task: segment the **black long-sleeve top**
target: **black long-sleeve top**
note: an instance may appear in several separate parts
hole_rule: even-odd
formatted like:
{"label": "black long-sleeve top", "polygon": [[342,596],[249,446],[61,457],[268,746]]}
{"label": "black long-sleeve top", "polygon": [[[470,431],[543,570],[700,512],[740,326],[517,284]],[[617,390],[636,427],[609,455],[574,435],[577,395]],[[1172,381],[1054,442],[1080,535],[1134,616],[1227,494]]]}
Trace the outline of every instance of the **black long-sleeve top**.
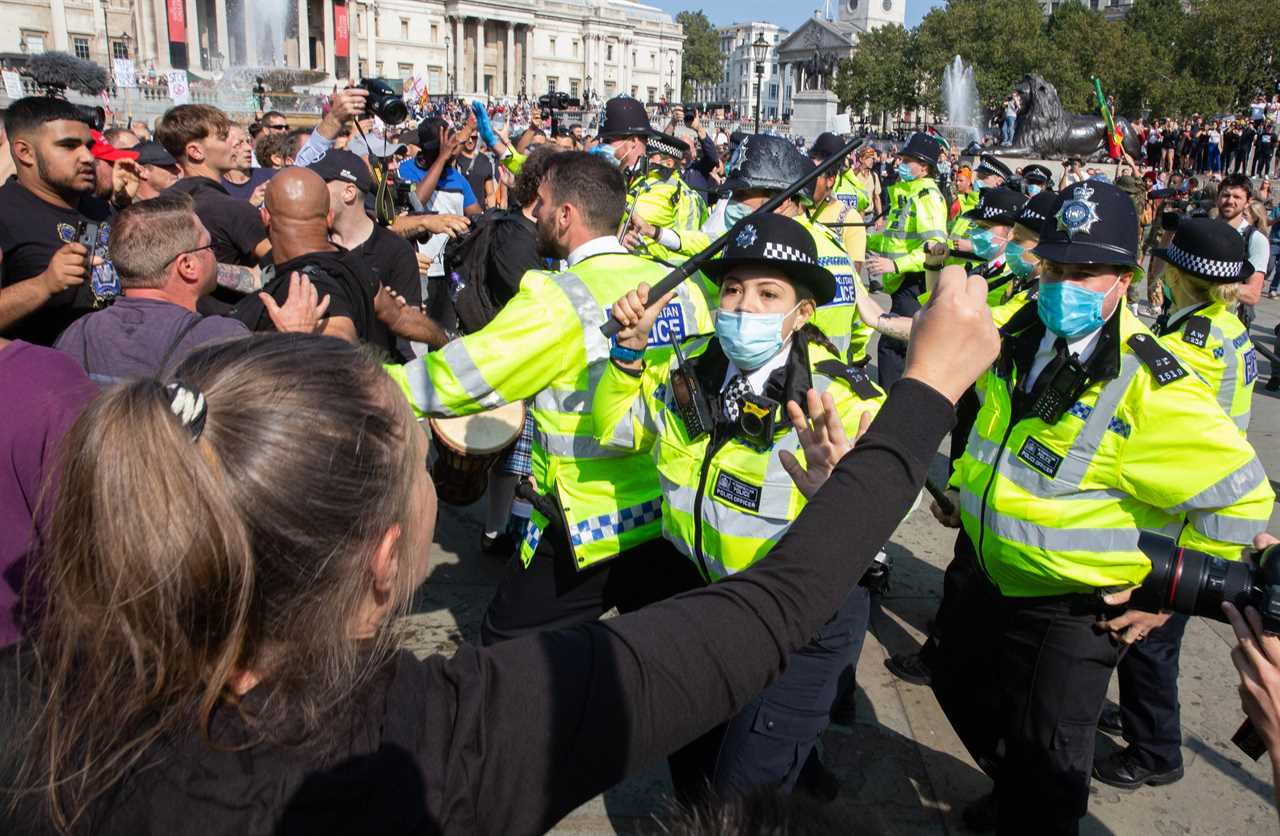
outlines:
{"label": "black long-sleeve top", "polygon": [[[157,765],[132,776],[97,816],[97,833],[142,834],[376,833],[541,834],[580,804],[638,770],[646,768],[739,709],[782,672],[790,652],[806,643],[863,574],[880,544],[889,538],[923,483],[928,464],[954,419],[950,402],[925,385],[905,379],[897,384],[868,432],[769,555],[747,571],[632,614],[484,648],[464,646],[451,658],[398,654],[331,724],[332,740],[322,757],[313,750],[260,745],[241,752],[212,751],[193,735],[156,754]],[[216,724],[214,738],[234,743],[242,732],[230,711]],[[13,666],[8,661],[0,678],[0,689],[13,693]],[[15,729],[6,708],[0,718],[0,742]],[[0,821],[5,833],[28,832],[30,823]]]}

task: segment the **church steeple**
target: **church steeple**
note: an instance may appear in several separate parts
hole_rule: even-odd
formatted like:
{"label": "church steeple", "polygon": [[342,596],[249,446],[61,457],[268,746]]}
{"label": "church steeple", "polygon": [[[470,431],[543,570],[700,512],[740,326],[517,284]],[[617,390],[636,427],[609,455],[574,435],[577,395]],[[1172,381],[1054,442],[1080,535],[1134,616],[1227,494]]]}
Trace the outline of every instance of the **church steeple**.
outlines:
{"label": "church steeple", "polygon": [[839,4],[837,20],[848,24],[861,31],[869,30],[888,24],[905,25],[906,0],[831,0]]}

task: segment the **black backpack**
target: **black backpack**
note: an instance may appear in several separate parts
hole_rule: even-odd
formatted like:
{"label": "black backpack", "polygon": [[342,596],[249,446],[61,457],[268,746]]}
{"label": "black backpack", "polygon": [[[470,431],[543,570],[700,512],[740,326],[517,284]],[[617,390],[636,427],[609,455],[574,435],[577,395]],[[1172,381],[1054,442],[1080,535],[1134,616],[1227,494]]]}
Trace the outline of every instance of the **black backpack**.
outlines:
{"label": "black backpack", "polygon": [[500,225],[515,222],[513,214],[505,210],[492,209],[485,212],[473,221],[467,234],[447,242],[442,253],[445,277],[450,281],[450,292],[460,332],[466,334],[478,331],[494,318],[502,306],[496,300],[487,276],[492,249],[497,240],[497,230]]}

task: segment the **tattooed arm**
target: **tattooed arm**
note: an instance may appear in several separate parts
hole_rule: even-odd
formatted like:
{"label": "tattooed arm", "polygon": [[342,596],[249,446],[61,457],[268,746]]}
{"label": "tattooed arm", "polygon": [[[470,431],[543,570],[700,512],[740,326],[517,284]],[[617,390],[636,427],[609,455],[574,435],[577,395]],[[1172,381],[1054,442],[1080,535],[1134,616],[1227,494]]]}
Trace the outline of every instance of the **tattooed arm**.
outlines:
{"label": "tattooed arm", "polygon": [[264,284],[259,269],[242,266],[221,263],[217,264],[217,285],[246,294],[261,290]]}

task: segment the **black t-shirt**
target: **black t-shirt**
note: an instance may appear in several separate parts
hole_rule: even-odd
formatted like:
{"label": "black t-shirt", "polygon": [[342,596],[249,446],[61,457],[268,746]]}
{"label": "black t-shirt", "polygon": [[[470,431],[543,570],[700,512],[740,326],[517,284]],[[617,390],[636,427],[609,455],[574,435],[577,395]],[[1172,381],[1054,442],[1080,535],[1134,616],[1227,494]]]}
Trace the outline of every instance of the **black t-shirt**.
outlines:
{"label": "black t-shirt", "polygon": [[258,209],[246,201],[233,198],[222,184],[208,177],[194,176],[181,178],[165,192],[187,194],[194,200],[196,214],[209,231],[213,242],[213,252],[218,262],[246,266],[255,266],[260,262],[253,254],[256,247],[268,236]]}
{"label": "black t-shirt", "polygon": [[84,283],[56,294],[44,305],[7,329],[4,336],[51,347],[59,335],[74,320],[91,311],[108,305],[120,292],[119,278],[113,266],[106,260],[111,213],[108,203],[91,196],[82,197],[77,210],[63,208],[46,202],[21,185],[15,177],[0,188],[0,251],[4,252],[0,287],[7,287],[43,273],[55,252],[65,244],[76,240],[79,222],[87,220],[99,223],[95,253],[104,260]]}
{"label": "black t-shirt", "polygon": [[482,208],[486,207],[485,200],[485,186],[486,182],[493,179],[495,173],[494,164],[487,153],[478,153],[472,159],[462,155],[455,157],[454,164],[458,170],[468,182],[477,199],[481,204]]}
{"label": "black t-shirt", "polygon": [[[422,301],[422,283],[413,245],[406,239],[375,223],[372,235],[364,242],[350,251],[351,258],[362,260],[379,283],[397,292],[412,306],[419,306]],[[391,336],[387,347],[395,358],[405,362],[415,358],[409,341]]]}
{"label": "black t-shirt", "polygon": [[[303,255],[274,267],[274,275],[262,289],[283,306],[288,298],[290,276],[294,271],[306,273],[320,297],[329,296],[328,317],[346,317],[352,321],[357,335],[361,340],[379,346],[393,346],[389,332],[374,313],[373,300],[378,288],[377,280],[363,259],[345,250],[338,249],[330,252],[315,252]],[[229,313],[256,332],[272,332],[275,327],[257,295],[253,294],[246,297]]]}

